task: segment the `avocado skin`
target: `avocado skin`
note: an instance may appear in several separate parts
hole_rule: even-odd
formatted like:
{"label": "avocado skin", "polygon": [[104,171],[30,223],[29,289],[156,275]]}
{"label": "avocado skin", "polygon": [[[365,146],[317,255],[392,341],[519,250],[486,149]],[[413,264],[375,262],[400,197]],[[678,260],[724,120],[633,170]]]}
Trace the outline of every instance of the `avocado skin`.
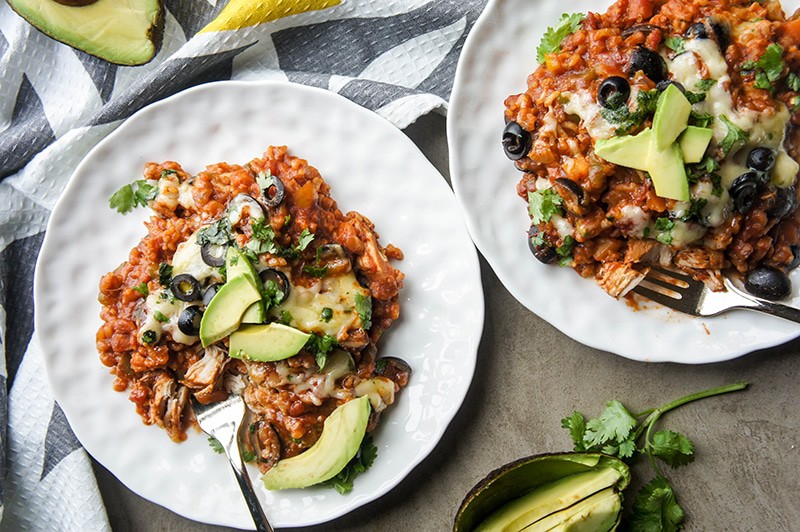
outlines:
{"label": "avocado skin", "polygon": [[465,497],[456,515],[453,532],[470,532],[494,511],[509,502],[539,487],[572,474],[585,472],[598,467],[609,466],[618,470],[623,475],[616,487],[620,492],[630,483],[630,472],[628,466],[617,458],[600,453],[582,452],[571,452],[534,455],[519,459],[494,470],[476,485]]}
{"label": "avocado skin", "polygon": [[[34,14],[36,4],[44,5],[52,4],[62,9],[73,10],[87,10],[97,4],[112,4],[119,0],[99,0],[82,5],[69,5],[60,3],[53,0],[7,0],[9,7],[17,14],[42,33],[55,40],[93,56],[111,63],[123,66],[136,66],[145,64],[152,60],[159,51],[163,39],[164,19],[164,10],[162,0],[136,0],[145,5],[152,5],[156,7],[156,12],[145,31],[143,42],[148,42],[152,44],[152,49],[143,54],[132,56],[115,53],[113,44],[102,41],[96,42],[108,45],[112,52],[96,51],[97,44],[90,38],[83,38],[79,36],[71,35],[73,24],[61,19],[56,10],[49,14],[39,17]],[[92,16],[87,16],[87,27],[91,27]]]}

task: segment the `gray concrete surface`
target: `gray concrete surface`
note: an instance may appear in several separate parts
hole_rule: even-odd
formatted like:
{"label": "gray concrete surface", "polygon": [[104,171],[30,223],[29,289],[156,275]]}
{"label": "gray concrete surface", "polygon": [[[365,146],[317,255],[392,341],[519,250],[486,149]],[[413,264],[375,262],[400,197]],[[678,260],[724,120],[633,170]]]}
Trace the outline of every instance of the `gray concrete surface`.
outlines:
{"label": "gray concrete surface", "polygon": [[[667,473],[687,514],[686,530],[731,531],[757,530],[782,531],[800,530],[800,435],[800,405],[797,382],[800,377],[800,340],[729,362],[702,366],[639,363],[577,344],[523,307],[504,288],[484,260],[480,260],[486,301],[486,321],[478,358],[476,376],[466,400],[444,438],[432,454],[394,490],[373,503],[331,523],[306,530],[401,531],[447,530],[464,495],[479,479],[501,464],[530,454],[571,450],[571,441],[559,420],[576,409],[594,418],[607,400],[620,398],[633,412],[655,407],[686,394],[714,386],[745,380],[752,384],[746,391],[696,402],[664,417],[663,425],[692,437],[696,446],[696,462]],[[114,531],[205,531],[224,530],[186,520],[135,495],[99,465],[94,464]],[[445,119],[431,114],[405,130],[444,176],[448,176]],[[644,462],[634,470],[635,477],[645,481],[653,476]]]}

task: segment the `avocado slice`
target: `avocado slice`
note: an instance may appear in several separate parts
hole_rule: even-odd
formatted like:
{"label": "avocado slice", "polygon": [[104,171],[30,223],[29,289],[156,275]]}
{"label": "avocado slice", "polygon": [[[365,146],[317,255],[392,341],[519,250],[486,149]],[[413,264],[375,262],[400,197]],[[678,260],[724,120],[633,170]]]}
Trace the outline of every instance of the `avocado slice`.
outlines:
{"label": "avocado slice", "polygon": [[[229,246],[226,257],[226,270],[228,280],[239,276],[243,276],[260,292],[261,282],[257,272],[248,258],[239,250],[233,246]],[[266,319],[266,310],[263,299],[254,303],[247,309],[242,317],[242,323],[263,323]]]}
{"label": "avocado slice", "polygon": [[11,8],[29,23],[50,37],[73,47],[110,62],[122,65],[139,65],[149,62],[155,55],[161,38],[164,14],[161,0],[95,0],[82,1],[76,6],[74,0],[7,0]]}
{"label": "avocado slice", "polygon": [[250,282],[245,276],[239,276],[230,280],[223,285],[211,301],[205,311],[201,320],[200,330],[199,334],[203,347],[210,345],[229,335],[240,326],[242,315],[249,306],[261,298],[261,294]]}
{"label": "avocado slice", "polygon": [[678,136],[678,145],[680,146],[684,162],[689,163],[697,163],[701,161],[710,142],[713,136],[713,130],[708,128],[702,128],[694,126],[689,126]]}
{"label": "avocado slice", "polygon": [[648,171],[653,182],[656,194],[661,197],[674,199],[680,201],[689,201],[690,197],[687,177],[680,147],[674,143],[663,149],[659,149],[651,142],[650,150],[648,154]]}
{"label": "avocado slice", "polygon": [[514,532],[522,529],[553,513],[568,507],[592,495],[609,487],[615,486],[622,478],[622,474],[617,469],[610,467],[602,467],[582,473],[574,474],[544,485],[517,499],[503,506],[488,517],[476,530],[484,532]]}
{"label": "avocado slice", "polygon": [[621,474],[615,488],[622,491],[630,481],[630,472],[628,466],[619,459],[596,452],[572,452],[556,454],[545,454],[526,457],[505,465],[493,471],[471,489],[464,499],[456,515],[453,532],[468,532],[473,530],[499,508],[537,489],[569,476],[588,472],[597,469],[612,468]]}
{"label": "avocado slice", "polygon": [[644,171],[647,171],[647,161],[649,148],[651,140],[652,130],[649,127],[635,136],[625,135],[608,139],[597,139],[594,149],[596,155],[609,162],[619,165]]}
{"label": "avocado slice", "polygon": [[658,150],[664,150],[673,143],[687,126],[692,106],[686,97],[674,84],[670,84],[659,96],[653,121],[653,140]]}
{"label": "avocado slice", "polygon": [[313,446],[299,455],[280,461],[261,478],[267,490],[275,490],[306,487],[323,482],[337,475],[357,453],[365,434],[371,410],[369,399],[365,396],[350,401],[336,408],[330,416],[325,420],[321,436]]}
{"label": "avocado slice", "polygon": [[613,488],[609,487],[559,512],[550,515],[523,529],[524,532],[543,532],[555,530],[565,532],[606,532],[615,528],[621,508],[621,497]]}
{"label": "avocado slice", "polygon": [[245,358],[262,362],[283,360],[297,354],[304,346],[310,335],[299,330],[279,323],[272,323],[265,325],[244,325],[230,335],[229,353],[231,357],[240,359]]}

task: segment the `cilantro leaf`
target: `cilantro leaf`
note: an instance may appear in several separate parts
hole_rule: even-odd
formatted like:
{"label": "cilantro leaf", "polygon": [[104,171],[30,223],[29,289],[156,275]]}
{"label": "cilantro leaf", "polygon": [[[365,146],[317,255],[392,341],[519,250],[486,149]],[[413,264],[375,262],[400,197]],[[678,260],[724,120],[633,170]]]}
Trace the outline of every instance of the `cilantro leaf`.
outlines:
{"label": "cilantro leaf", "polygon": [[676,52],[676,54],[680,54],[684,52],[685,39],[677,36],[672,36],[665,39],[664,43],[667,47]]}
{"label": "cilantro leaf", "polygon": [[316,357],[315,359],[320,370],[323,369],[327,361],[328,353],[337,345],[338,345],[335,337],[328,335],[321,336],[312,333],[304,346],[306,350]]}
{"label": "cilantro leaf", "polygon": [[283,310],[281,310],[279,318],[279,322],[285,325],[290,325],[293,320],[293,317],[289,311]]}
{"label": "cilantro leaf", "polygon": [[706,128],[710,127],[714,121],[714,116],[710,114],[703,113],[699,113],[693,110],[691,112],[690,110],[689,125]]}
{"label": "cilantro leaf", "polygon": [[227,245],[232,239],[230,232],[231,231],[230,222],[227,216],[223,216],[223,217],[198,232],[196,239],[196,243],[201,246],[208,244],[215,245]]}
{"label": "cilantro leaf", "polygon": [[157,309],[154,313],[154,318],[158,321],[162,323],[166,323],[169,322],[169,318],[163,314],[163,313],[158,310]]}
{"label": "cilantro leaf", "polygon": [[303,268],[303,272],[308,274],[314,277],[321,278],[326,275],[328,270],[328,266],[305,265]]}
{"label": "cilantro leaf", "polygon": [[610,108],[604,107],[601,108],[601,116],[609,122],[619,126],[615,132],[619,135],[623,135],[628,133],[633,129],[643,123],[645,119],[654,113],[657,106],[658,97],[660,93],[657,89],[646,91],[639,91],[636,100],[636,111],[631,111],[629,107],[622,102],[623,105],[615,105]]}
{"label": "cilantro leaf", "polygon": [[278,254],[280,250],[280,246],[274,241],[275,237],[275,232],[271,225],[260,219],[255,219],[251,225],[252,233],[251,239],[247,243],[245,247],[256,254],[268,253],[273,254]]}
{"label": "cilantro leaf", "polygon": [[636,443],[633,439],[629,439],[620,443],[618,450],[618,456],[621,458],[631,458],[634,454],[637,448]]}
{"label": "cilantro leaf", "polygon": [[669,245],[672,243],[672,230],[676,224],[671,219],[664,217],[659,217],[654,224],[654,228],[659,232],[655,239],[662,244]]}
{"label": "cilantro leaf", "polygon": [[374,444],[370,435],[366,435],[355,457],[334,477],[322,483],[323,486],[334,488],[338,492],[343,495],[349,492],[353,489],[353,480],[360,474],[368,470],[373,465],[378,453],[377,447]]}
{"label": "cilantro leaf", "polygon": [[771,43],[766,49],[761,58],[757,61],[756,65],[766,76],[769,82],[774,82],[778,80],[782,72],[784,65],[782,56],[783,52],[783,47],[776,43]]}
{"label": "cilantro leaf", "polygon": [[538,224],[544,222],[548,222],[554,214],[560,214],[561,210],[559,206],[563,203],[563,199],[552,189],[546,189],[541,191],[529,192],[528,197],[529,206],[528,210],[534,224]]}
{"label": "cilantro leaf", "polygon": [[725,115],[720,115],[719,117],[727,127],[727,134],[719,144],[725,155],[729,154],[737,144],[746,142],[749,138],[749,133],[741,129],[735,124]]}
{"label": "cilantro leaf", "polygon": [[159,283],[163,286],[168,287],[170,284],[172,279],[173,267],[165,262],[159,264],[159,272],[158,270],[159,278]]}
{"label": "cilantro leaf", "polygon": [[694,460],[694,446],[691,440],[679,433],[668,430],[662,430],[655,433],[652,440],[651,445],[652,454],[665,462],[673,468],[690,463]]}
{"label": "cilantro leaf", "polygon": [[671,532],[681,530],[685,513],[678,503],[672,487],[667,479],[662,476],[658,476],[642,488],[635,499],[629,526],[630,532]]}
{"label": "cilantro leaf", "polygon": [[212,450],[216,453],[220,454],[224,453],[224,449],[221,443],[217,439],[212,436],[211,436],[209,437],[208,438],[208,443]]}
{"label": "cilantro leaf", "polygon": [[368,330],[372,324],[372,300],[370,296],[365,296],[361,294],[355,294],[355,308],[361,320],[363,329]]}
{"label": "cilantro leaf", "polygon": [[306,228],[301,233],[298,238],[298,242],[297,249],[301,251],[305,250],[310,243],[315,239],[315,235]]}
{"label": "cilantro leaf", "polygon": [[584,436],[584,441],[591,446],[600,445],[610,441],[614,441],[621,442],[627,440],[632,430],[637,424],[636,420],[620,401],[613,400],[606,403],[605,409],[599,418],[589,420],[586,425],[586,432]]}
{"label": "cilantro leaf", "polygon": [[132,287],[133,289],[134,290],[140,294],[145,297],[149,295],[149,290],[147,282],[144,282],[139,285]]}
{"label": "cilantro leaf", "polygon": [[139,206],[146,206],[148,202],[154,200],[158,193],[158,186],[150,183],[147,180],[141,179],[129,184],[127,184],[118,189],[109,199],[109,204],[111,208],[115,209],[120,213],[127,213]]}
{"label": "cilantro leaf", "polygon": [[559,52],[561,49],[561,44],[565,38],[578,29],[581,22],[585,19],[586,15],[582,13],[570,14],[563,13],[556,27],[548,27],[537,49],[537,62],[543,63],[547,54]]}
{"label": "cilantro leaf", "polygon": [[695,84],[695,88],[696,88],[702,91],[706,91],[710,89],[714,85],[718,82],[714,79],[702,79]]}
{"label": "cilantro leaf", "polygon": [[562,245],[558,246],[556,250],[557,255],[560,257],[559,264],[561,267],[565,267],[569,266],[572,262],[573,258],[572,254],[572,250],[576,242],[572,236],[568,235],[564,237]]}
{"label": "cilantro leaf", "polygon": [[586,447],[584,441],[584,437],[586,429],[586,423],[584,415],[576,410],[571,415],[562,419],[561,424],[562,428],[568,429],[574,445],[574,451],[585,451]]}
{"label": "cilantro leaf", "polygon": [[800,76],[791,71],[787,76],[785,80],[786,87],[796,92],[800,90]]}

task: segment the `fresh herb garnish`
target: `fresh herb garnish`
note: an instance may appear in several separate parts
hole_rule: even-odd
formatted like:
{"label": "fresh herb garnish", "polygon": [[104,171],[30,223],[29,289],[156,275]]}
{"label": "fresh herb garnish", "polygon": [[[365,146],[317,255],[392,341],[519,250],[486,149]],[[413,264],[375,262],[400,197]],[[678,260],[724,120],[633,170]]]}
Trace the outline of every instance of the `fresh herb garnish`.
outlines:
{"label": "fresh herb garnish", "polygon": [[690,463],[694,458],[694,446],[690,439],[680,433],[669,430],[661,430],[654,432],[654,428],[664,414],[683,405],[701,399],[744,389],[748,383],[736,383],[688,395],[655,409],[649,409],[634,415],[619,401],[609,401],[599,418],[587,421],[582,413],[576,411],[562,420],[562,427],[569,431],[576,451],[604,452],[618,457],[629,462],[637,455],[646,456],[656,476],[653,480],[641,489],[634,503],[629,529],[637,532],[669,530],[680,530],[685,513],[677,501],[673,488],[659,467],[657,459],[673,468]]}
{"label": "fresh herb garnish", "polygon": [[695,88],[696,88],[702,91],[708,91],[711,87],[717,83],[717,80],[713,79],[702,79],[695,84]]}
{"label": "fresh herb garnish", "polygon": [[586,15],[582,13],[569,14],[563,13],[556,27],[548,27],[537,49],[537,62],[544,63],[546,54],[555,53],[561,51],[561,44],[565,38],[577,30],[581,22],[585,19]]}
{"label": "fresh herb garnish", "polygon": [[266,191],[271,187],[276,185],[276,177],[272,175],[270,171],[268,170],[257,173],[256,181],[262,191]]}
{"label": "fresh herb garnish", "polygon": [[534,224],[538,224],[544,222],[548,222],[554,214],[559,214],[561,211],[560,206],[564,200],[551,188],[543,190],[539,190],[528,193],[528,201],[529,205],[528,210]]}
{"label": "fresh herb garnish", "polygon": [[208,439],[208,443],[212,450],[216,453],[220,454],[224,453],[224,449],[221,443],[217,439],[212,436],[211,435]]}
{"label": "fresh herb garnish", "polygon": [[386,369],[386,368],[388,364],[388,360],[384,358],[380,358],[382,359],[378,359],[375,363],[375,372],[382,375]]}
{"label": "fresh herb garnish", "polygon": [[243,461],[248,462],[255,462],[257,457],[257,456],[256,452],[251,449],[242,449],[241,453]]}
{"label": "fresh herb garnish", "polygon": [[305,250],[308,246],[314,239],[315,235],[306,228],[301,233],[298,237],[298,241],[297,250],[301,251]]}
{"label": "fresh herb garnish", "polygon": [[152,330],[146,330],[141,336],[142,342],[146,345],[151,345],[156,342],[157,338],[156,332]]}
{"label": "fresh herb garnish", "polygon": [[328,322],[332,319],[333,315],[333,313],[332,309],[328,307],[324,307],[321,312],[320,317],[323,321]]}
{"label": "fresh herb garnish", "polygon": [[378,452],[377,448],[374,444],[370,435],[366,435],[363,440],[359,449],[356,455],[337,475],[323,483],[324,486],[333,488],[341,494],[345,494],[349,492],[353,489],[353,480],[360,474],[368,470],[373,464],[377,456]]}
{"label": "fresh herb garnish", "polygon": [[657,106],[658,97],[660,93],[657,89],[646,91],[639,91],[636,100],[637,102],[635,111],[631,111],[629,107],[622,102],[622,105],[601,108],[601,116],[609,122],[618,125],[616,132],[619,135],[624,135],[629,133],[633,129],[641,125],[645,119],[654,113]]}
{"label": "fresh herb garnish", "polygon": [[685,51],[684,46],[686,41],[682,38],[677,36],[672,36],[665,39],[664,44],[670,49],[676,52],[676,54],[680,54]]}
{"label": "fresh herb garnish", "polygon": [[158,186],[150,183],[147,180],[141,179],[125,185],[120,188],[110,197],[109,202],[110,207],[124,214],[132,211],[135,207],[142,206],[146,206],[148,202],[153,200],[158,194]]}
{"label": "fresh herb garnish", "polygon": [[286,296],[285,292],[280,289],[275,281],[270,279],[263,283],[262,294],[262,299],[267,309],[269,309],[280,304],[284,300]]}
{"label": "fresh herb garnish", "polygon": [[337,345],[338,345],[335,337],[328,335],[321,336],[312,333],[304,346],[307,351],[314,355],[317,364],[320,370],[322,370],[326,364],[328,353]]}
{"label": "fresh herb garnish", "polygon": [[687,99],[691,105],[704,101],[706,98],[706,92],[698,92],[686,91],[684,95]]}
{"label": "fresh herb garnish", "polygon": [[164,262],[159,264],[159,268],[158,272],[159,278],[159,283],[163,286],[168,287],[170,284],[172,279],[173,267],[167,263]]}
{"label": "fresh herb garnish", "polygon": [[706,128],[710,127],[714,121],[714,116],[710,114],[700,113],[693,110],[690,113],[689,122],[688,120],[689,125]]}
{"label": "fresh herb garnish", "polygon": [[162,323],[166,323],[169,322],[169,318],[166,316],[161,312],[157,310],[154,313],[154,318],[158,321]]}
{"label": "fresh herb garnish", "polygon": [[787,88],[796,92],[800,90],[800,76],[791,71],[787,76],[785,80],[785,84]]}
{"label": "fresh herb garnish", "polygon": [[207,244],[216,245],[226,245],[232,240],[230,232],[231,229],[230,222],[226,215],[208,226],[200,230],[198,233],[196,241],[198,245],[202,246]]}
{"label": "fresh herb garnish", "polygon": [[355,308],[361,320],[363,329],[368,330],[372,324],[372,300],[370,296],[365,296],[359,293],[355,294]]}
{"label": "fresh herb garnish", "polygon": [[303,272],[308,274],[314,277],[321,278],[326,275],[328,270],[328,266],[305,265],[303,268]]}
{"label": "fresh herb garnish", "polygon": [[730,121],[726,115],[720,115],[719,117],[727,127],[727,134],[719,144],[725,155],[729,154],[737,144],[746,142],[749,138],[749,134]]}
{"label": "fresh herb garnish", "polygon": [[672,230],[676,224],[668,218],[660,217],[655,221],[654,228],[659,232],[655,239],[662,244],[669,245],[672,243]]}
{"label": "fresh herb garnish", "polygon": [[780,77],[784,67],[783,57],[782,59],[783,50],[782,46],[776,43],[771,43],[766,49],[764,53],[759,60],[752,65],[747,64],[748,68],[743,64],[742,68],[748,70],[755,70],[755,81],[754,85],[756,88],[774,91],[775,87],[775,83]]}
{"label": "fresh herb garnish", "polygon": [[681,218],[681,220],[685,222],[694,219],[702,221],[702,209],[708,204],[708,200],[704,198],[692,198],[690,201],[690,208],[685,212]]}
{"label": "fresh herb garnish", "polygon": [[246,248],[256,254],[269,253],[274,255],[278,254],[281,248],[275,241],[275,232],[269,223],[265,223],[262,219],[255,219],[251,225],[252,233],[252,238],[246,243]]}
{"label": "fresh herb garnish", "polygon": [[572,250],[576,242],[572,236],[568,235],[565,236],[561,245],[556,248],[556,254],[560,257],[559,264],[562,267],[566,267],[570,265],[573,261]]}
{"label": "fresh herb garnish", "polygon": [[133,287],[131,288],[140,294],[145,297],[149,295],[149,290],[147,282],[144,282],[139,285]]}
{"label": "fresh herb garnish", "polygon": [[163,178],[172,175],[177,175],[178,173],[176,170],[172,169],[165,169],[161,171],[160,177]]}
{"label": "fresh herb garnish", "polygon": [[289,311],[283,310],[280,313],[279,318],[279,322],[282,324],[286,325],[290,325],[293,320],[293,317]]}

